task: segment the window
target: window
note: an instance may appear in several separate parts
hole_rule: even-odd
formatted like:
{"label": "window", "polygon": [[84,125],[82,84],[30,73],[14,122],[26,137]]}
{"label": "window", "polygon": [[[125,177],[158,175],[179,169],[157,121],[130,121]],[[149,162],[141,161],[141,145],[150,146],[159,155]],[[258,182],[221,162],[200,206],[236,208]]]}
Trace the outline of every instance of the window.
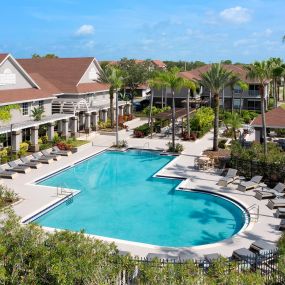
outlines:
{"label": "window", "polygon": [[29,108],[28,103],[23,103],[22,106],[22,115],[26,116],[29,115]]}
{"label": "window", "polygon": [[38,102],[39,109],[40,108],[44,109],[44,101],[42,100]]}

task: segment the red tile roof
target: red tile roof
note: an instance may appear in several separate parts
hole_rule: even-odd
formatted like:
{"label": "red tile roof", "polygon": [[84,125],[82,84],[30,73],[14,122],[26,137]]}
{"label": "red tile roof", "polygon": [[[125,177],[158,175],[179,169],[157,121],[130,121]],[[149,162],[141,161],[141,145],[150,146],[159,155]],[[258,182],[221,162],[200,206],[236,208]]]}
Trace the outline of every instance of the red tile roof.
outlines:
{"label": "red tile roof", "polygon": [[[266,122],[266,126],[269,128],[285,128],[285,110],[283,107],[279,107],[277,108],[267,112],[265,115]],[[251,124],[252,126],[257,127],[262,127],[262,118],[260,114],[257,118],[255,118]]]}
{"label": "red tile roof", "polygon": [[[29,74],[35,73],[39,74],[53,86],[59,91],[56,93],[78,93],[83,92],[78,90],[85,90],[83,93],[97,91],[106,90],[106,86],[101,85],[96,83],[91,83],[79,88],[78,84],[81,78],[94,59],[93,57],[88,57],[86,58],[46,58],[24,59],[19,59],[18,61]],[[95,90],[92,89],[94,86]]]}
{"label": "red tile roof", "polygon": [[4,54],[0,54],[0,63],[2,63],[2,62],[8,55],[8,53],[2,53]]}
{"label": "red tile roof", "polygon": [[[240,77],[240,79],[248,83],[257,84],[258,82],[259,81],[247,79],[247,72],[245,68],[241,65],[230,65],[222,64],[223,68],[224,68],[229,71],[233,71],[232,72]],[[190,71],[181,72],[180,75],[185,78],[187,79],[196,80],[200,80],[201,78],[201,74],[205,73],[206,72],[210,69],[212,65],[210,64],[208,64],[201,67],[194,69]]]}
{"label": "red tile roof", "polygon": [[109,86],[110,85],[101,83],[95,82],[93,83],[84,83],[78,84],[77,89],[78,93],[87,93],[91,91],[89,90],[95,91],[93,92],[100,91],[105,91],[109,90]]}

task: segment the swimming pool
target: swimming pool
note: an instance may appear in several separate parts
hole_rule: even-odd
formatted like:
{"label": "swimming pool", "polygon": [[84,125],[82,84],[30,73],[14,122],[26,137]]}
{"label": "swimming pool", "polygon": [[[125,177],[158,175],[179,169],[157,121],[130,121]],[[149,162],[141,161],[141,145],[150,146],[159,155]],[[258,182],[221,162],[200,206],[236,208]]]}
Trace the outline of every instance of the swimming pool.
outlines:
{"label": "swimming pool", "polygon": [[77,231],[84,229],[86,233],[107,237],[155,245],[176,247],[202,245],[217,242],[229,238],[241,230],[246,221],[246,212],[236,204],[219,196],[198,192],[188,192],[174,190],[182,180],[153,177],[156,172],[173,160],[173,156],[163,156],[156,152],[131,150],[125,152],[117,152],[107,151],[93,157],[42,181],[37,184],[58,187],[64,182],[68,188],[81,190],[80,194],[75,197],[72,203],[64,203],[40,217],[35,221],[44,226]]}

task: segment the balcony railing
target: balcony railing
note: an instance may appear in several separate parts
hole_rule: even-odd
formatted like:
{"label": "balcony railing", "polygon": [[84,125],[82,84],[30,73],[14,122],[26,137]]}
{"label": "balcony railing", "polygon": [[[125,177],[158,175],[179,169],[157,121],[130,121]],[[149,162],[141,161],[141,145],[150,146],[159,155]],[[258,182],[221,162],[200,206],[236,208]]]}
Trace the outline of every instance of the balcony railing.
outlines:
{"label": "balcony railing", "polygon": [[260,96],[260,94],[258,90],[248,90],[248,95],[251,96]]}

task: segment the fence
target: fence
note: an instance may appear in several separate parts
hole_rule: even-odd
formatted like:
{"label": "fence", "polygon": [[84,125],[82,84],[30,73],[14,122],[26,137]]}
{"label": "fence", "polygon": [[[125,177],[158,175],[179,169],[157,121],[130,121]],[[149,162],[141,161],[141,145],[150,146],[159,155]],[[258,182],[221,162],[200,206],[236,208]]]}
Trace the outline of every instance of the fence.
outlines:
{"label": "fence", "polygon": [[[284,274],[279,270],[283,267],[279,263],[280,255],[276,250],[265,254],[243,257],[242,260],[234,260],[231,258],[221,258],[213,261],[201,260],[182,261],[182,260],[163,260],[156,259],[152,260],[146,259],[134,259],[132,269],[130,266],[128,270],[122,270],[114,284],[127,285],[152,284],[201,284],[199,285],[209,284],[209,278],[214,279],[220,277],[227,278],[231,273],[235,273],[238,276],[243,273],[257,273],[259,277],[262,277],[263,283],[255,283],[258,284],[285,284]],[[165,281],[161,283],[157,281]]]}
{"label": "fence", "polygon": [[254,176],[257,175],[262,175],[263,177],[263,181],[269,185],[271,186],[276,184],[276,183],[280,182],[284,183],[285,175],[285,163],[269,163],[260,161],[248,160],[242,159],[231,155],[230,166],[233,168],[237,169],[239,173],[239,175],[243,176],[249,179]]}

